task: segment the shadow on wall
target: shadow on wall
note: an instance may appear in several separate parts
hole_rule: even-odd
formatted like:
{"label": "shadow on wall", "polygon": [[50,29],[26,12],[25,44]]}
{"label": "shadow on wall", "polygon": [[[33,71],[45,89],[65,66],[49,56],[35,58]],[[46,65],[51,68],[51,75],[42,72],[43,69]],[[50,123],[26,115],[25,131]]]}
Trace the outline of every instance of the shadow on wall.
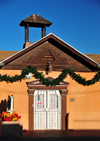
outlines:
{"label": "shadow on wall", "polygon": [[65,129],[68,129],[68,123],[69,117],[69,113],[67,113],[65,119]]}
{"label": "shadow on wall", "polygon": [[0,107],[0,115],[4,110],[6,113],[7,109],[7,100],[5,99],[3,100],[1,100]]}

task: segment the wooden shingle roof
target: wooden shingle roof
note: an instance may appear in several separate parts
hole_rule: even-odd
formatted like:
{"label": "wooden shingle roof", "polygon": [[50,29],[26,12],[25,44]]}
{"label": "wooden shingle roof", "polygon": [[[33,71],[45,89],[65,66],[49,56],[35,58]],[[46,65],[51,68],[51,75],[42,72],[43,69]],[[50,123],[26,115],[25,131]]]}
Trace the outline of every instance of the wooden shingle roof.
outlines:
{"label": "wooden shingle roof", "polygon": [[[13,55],[19,51],[8,51],[0,50],[0,61],[1,61]],[[100,54],[84,54],[89,57],[95,61],[99,63],[100,63]]]}
{"label": "wooden shingle roof", "polygon": [[8,51],[0,50],[0,61],[1,61],[9,57],[18,52],[19,51]]}
{"label": "wooden shingle roof", "polygon": [[87,56],[99,63],[100,63],[100,54],[84,54]]}
{"label": "wooden shingle roof", "polygon": [[52,23],[49,21],[45,19],[39,15],[38,14],[34,14],[21,21],[20,26],[26,26],[28,22],[29,26],[30,27],[41,27],[45,25],[49,27]]}

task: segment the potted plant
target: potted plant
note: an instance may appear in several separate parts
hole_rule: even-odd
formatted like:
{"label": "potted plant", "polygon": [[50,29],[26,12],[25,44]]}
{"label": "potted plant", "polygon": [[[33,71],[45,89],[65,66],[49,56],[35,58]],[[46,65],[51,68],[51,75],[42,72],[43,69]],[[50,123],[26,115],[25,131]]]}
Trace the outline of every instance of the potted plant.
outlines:
{"label": "potted plant", "polygon": [[5,112],[3,111],[1,115],[0,113],[1,125],[1,137],[14,138],[21,138],[22,137],[22,133],[23,127],[21,121],[18,119],[21,119],[21,115],[20,117],[16,112],[13,112],[11,115],[9,112]]}

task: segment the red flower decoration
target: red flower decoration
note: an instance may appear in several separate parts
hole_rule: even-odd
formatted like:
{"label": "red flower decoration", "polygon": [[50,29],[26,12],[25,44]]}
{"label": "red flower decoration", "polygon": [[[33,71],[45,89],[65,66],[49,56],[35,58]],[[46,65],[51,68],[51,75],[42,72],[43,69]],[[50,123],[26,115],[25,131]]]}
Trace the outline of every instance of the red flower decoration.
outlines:
{"label": "red flower decoration", "polygon": [[4,118],[4,121],[11,121],[11,119],[7,117],[8,118]]}
{"label": "red flower decoration", "polygon": [[21,116],[18,116],[18,119],[21,119]]}
{"label": "red flower decoration", "polygon": [[0,114],[0,118],[2,118],[2,114]]}

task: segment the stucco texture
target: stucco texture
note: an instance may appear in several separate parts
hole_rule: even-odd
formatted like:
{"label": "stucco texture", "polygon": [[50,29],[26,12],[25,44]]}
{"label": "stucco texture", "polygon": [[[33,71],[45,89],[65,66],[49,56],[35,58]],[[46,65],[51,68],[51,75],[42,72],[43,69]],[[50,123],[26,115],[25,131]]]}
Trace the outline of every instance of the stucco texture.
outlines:
{"label": "stucco texture", "polygon": [[[68,129],[99,129],[100,127],[100,86],[100,82],[95,83],[94,85],[88,86],[83,86],[74,81],[70,76],[67,76],[64,81],[70,82],[69,83],[68,87],[67,102],[67,108],[66,114],[69,113],[68,122]],[[32,77],[30,78],[32,79],[25,79],[21,81],[12,83],[0,82],[0,113],[3,109],[3,105],[5,100],[7,103],[8,98],[8,95],[13,95],[14,97],[14,111],[16,111],[20,116],[21,114],[21,120],[23,125],[23,129],[29,129],[29,98],[27,90],[28,88],[26,82],[31,81],[36,79]],[[19,70],[0,70],[0,74],[6,74],[12,76],[21,74],[21,71]],[[79,72],[80,75],[84,77],[86,77],[87,80],[92,78],[96,73],[95,72],[91,72],[85,73],[87,72],[81,73]],[[54,78],[58,77],[58,75],[62,72],[58,72],[54,71],[46,75],[44,71],[43,74],[47,77],[49,76]]]}

